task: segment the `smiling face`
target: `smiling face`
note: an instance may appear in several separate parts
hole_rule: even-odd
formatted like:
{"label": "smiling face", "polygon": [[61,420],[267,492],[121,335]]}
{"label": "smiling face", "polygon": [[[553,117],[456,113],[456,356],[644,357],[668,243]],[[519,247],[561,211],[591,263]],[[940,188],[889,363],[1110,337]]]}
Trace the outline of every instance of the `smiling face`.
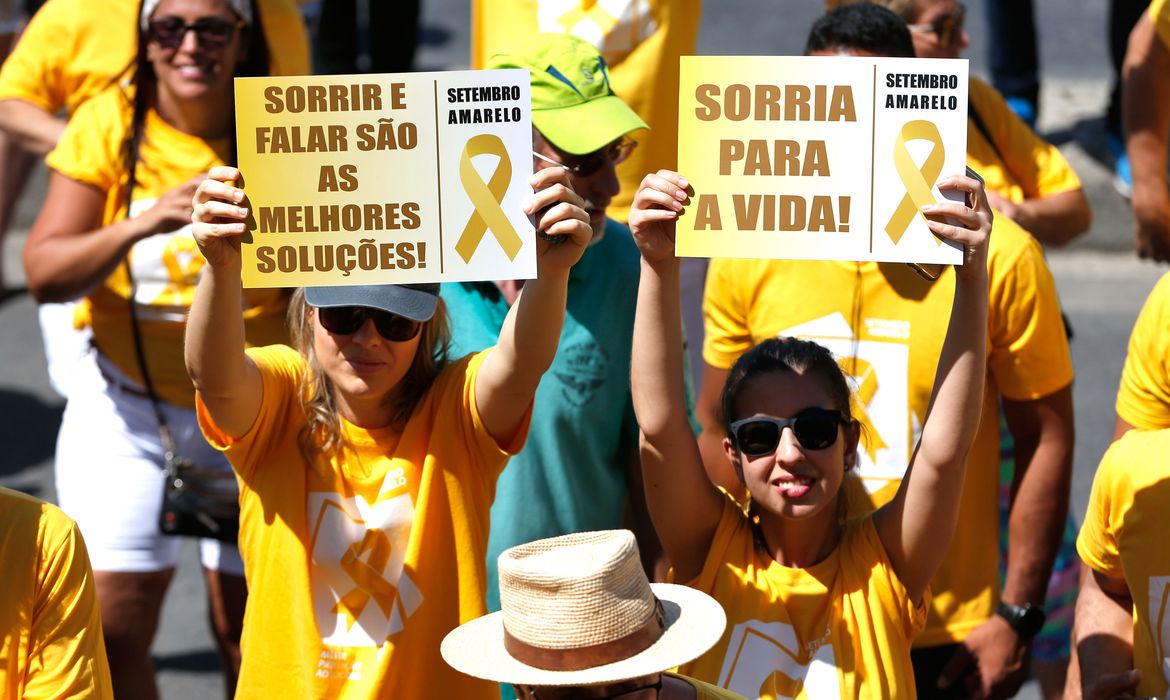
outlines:
{"label": "smiling face", "polygon": [[[837,515],[836,505],[846,468],[856,463],[857,429],[855,424],[843,424],[837,428],[837,440],[824,449],[809,449],[799,443],[791,427],[782,428],[779,443],[774,452],[758,456],[745,456],[729,438],[724,440],[725,452],[748,489],[753,501],[761,511],[785,519],[824,519],[827,525],[835,523]],[[773,371],[746,380],[736,400],[733,421],[760,415],[780,419],[792,418],[811,407],[840,410],[818,377],[813,372]]]}
{"label": "smiling face", "polygon": [[[152,23],[179,26],[195,24],[201,20],[214,29],[201,35],[198,31],[178,29],[182,33],[175,44],[164,31],[148,30],[147,56],[158,82],[161,98],[184,102],[213,98],[231,100],[232,81],[237,65],[246,57],[247,29],[238,25],[242,22],[225,0],[162,0],[150,18]],[[222,38],[228,26],[226,43]]]}
{"label": "smiling face", "polygon": [[331,333],[322,326],[314,309],[309,306],[307,313],[312,316],[313,346],[317,364],[332,384],[338,410],[348,421],[365,428],[383,427],[392,423],[393,413],[388,397],[402,381],[411,367],[424,333],[419,333],[408,341],[396,342],[386,340],[376,330],[373,320],[367,319],[356,332],[347,335]]}

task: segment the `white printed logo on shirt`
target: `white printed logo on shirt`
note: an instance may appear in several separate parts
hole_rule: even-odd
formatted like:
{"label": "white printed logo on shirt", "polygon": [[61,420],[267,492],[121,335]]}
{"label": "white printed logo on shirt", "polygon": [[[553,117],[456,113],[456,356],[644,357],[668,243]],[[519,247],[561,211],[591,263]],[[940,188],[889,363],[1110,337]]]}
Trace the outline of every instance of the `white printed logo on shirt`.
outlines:
{"label": "white printed logo on shirt", "polygon": [[376,502],[368,503],[360,496],[345,498],[330,492],[311,492],[308,497],[310,524],[311,583],[315,617],[322,642],[335,646],[379,646],[402,629],[424,599],[418,587],[404,571],[404,558],[414,518],[414,506],[409,492],[383,499],[383,495],[399,489],[406,482],[400,467],[389,472]]}
{"label": "white printed logo on shirt", "polygon": [[904,339],[909,337],[909,330],[904,322],[863,319],[869,328],[880,328],[884,336],[899,339],[894,341],[857,340],[854,331],[843,315],[838,312],[781,331],[777,337],[796,337],[817,342],[830,350],[851,380],[860,405],[857,418],[864,427],[863,443],[859,448],[860,473],[868,490],[872,492],[893,480],[902,479],[909,461],[910,445],[917,443],[922,428],[916,419],[912,424],[909,407],[909,347]]}
{"label": "white printed logo on shirt", "polygon": [[793,628],[786,623],[751,620],[736,625],[732,632],[720,675],[719,685],[749,698],[774,698],[778,700],[791,700],[801,696],[818,700],[840,700],[840,688],[834,650],[827,631],[820,641],[801,646]]}
{"label": "white printed logo on shirt", "polygon": [[591,44],[605,57],[610,66],[620,62],[640,43],[655,33],[659,27],[653,17],[648,0],[538,0],[537,20],[539,31],[547,33],[568,33]]}
{"label": "white printed logo on shirt", "polygon": [[[129,257],[131,269],[136,284],[135,299],[137,303],[151,308],[143,309],[149,318],[156,320],[183,320],[193,300],[194,290],[205,263],[192,234],[192,226],[188,224],[172,232],[156,234],[136,242],[132,247]],[[157,198],[135,200],[130,207],[130,218],[135,218],[151,208],[158,202]],[[176,318],[165,317],[169,310]]]}

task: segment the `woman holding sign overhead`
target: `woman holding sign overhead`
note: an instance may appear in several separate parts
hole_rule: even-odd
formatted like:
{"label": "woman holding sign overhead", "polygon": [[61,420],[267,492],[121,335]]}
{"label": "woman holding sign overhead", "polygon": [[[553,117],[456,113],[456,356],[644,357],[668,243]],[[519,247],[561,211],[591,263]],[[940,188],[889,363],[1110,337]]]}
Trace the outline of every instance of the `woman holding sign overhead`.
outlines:
{"label": "woman holding sign overhead", "polygon": [[925,625],[930,581],[941,562],[956,524],[966,458],[978,428],[984,380],[988,299],[987,252],[992,216],[981,182],[969,177],[944,177],[938,188],[966,194],[965,203],[946,202],[924,208],[932,233],[966,246],[965,265],[958,267],[950,323],[920,444],[892,501],[872,514],[849,520],[845,486],[856,477],[861,429],[849,383],[831,352],[817,343],[790,337],[766,339],[737,360],[722,390],[725,456],[751,497],[747,512],[709,481],[683,406],[681,318],[678,298],[679,262],[674,253],[675,224],[687,198],[688,182],[676,173],[663,171],[645,176],[630,213],[631,232],[643,254],[631,371],[634,406],[642,431],[642,466],[650,515],[672,566],[675,580],[712,594],[728,611],[727,631],[715,648],[679,671],[749,696],[900,698],[915,696],[909,641]]}
{"label": "woman holding sign overhead", "polygon": [[[47,162],[52,169],[46,201],[24,249],[30,291],[40,302],[85,299],[78,323],[92,327],[94,345],[75,382],[62,421],[57,454],[57,489],[61,507],[76,519],[89,545],[115,692],[121,698],[156,698],[150,649],[164,596],[179,556],[181,541],[159,533],[167,453],[222,472],[230,467],[199,435],[194,410],[194,393],[182,362],[182,338],[195,284],[204,264],[190,233],[191,198],[201,174],[234,158],[232,77],[268,74],[270,45],[284,38],[265,36],[251,0],[144,0],[137,18],[138,47],[129,88],[113,87],[79,107]],[[204,540],[201,553],[208,583],[210,616],[231,693],[239,661],[238,646],[245,594],[242,564],[233,544]],[[277,290],[260,290],[243,300],[251,342],[279,342],[287,337],[282,324],[288,298]]]}
{"label": "woman holding sign overhead", "polygon": [[495,698],[497,686],[452,671],[439,656],[440,641],[448,631],[485,613],[486,557],[489,510],[501,469],[524,443],[537,384],[553,360],[564,319],[569,272],[593,237],[589,219],[563,168],[544,168],[528,180],[536,192],[524,213],[538,215],[537,274],[508,313],[496,347],[456,360],[447,358],[448,327],[438,284],[314,287],[296,292],[288,315],[296,350],[283,346],[246,349],[239,235],[246,233],[250,206],[241,190],[229,184],[240,176],[234,168],[215,168],[195,193],[194,235],[208,263],[191,308],[187,339],[187,365],[197,389],[200,424],[210,442],[227,453],[241,485],[240,542],[250,594],[239,688],[241,697]]}

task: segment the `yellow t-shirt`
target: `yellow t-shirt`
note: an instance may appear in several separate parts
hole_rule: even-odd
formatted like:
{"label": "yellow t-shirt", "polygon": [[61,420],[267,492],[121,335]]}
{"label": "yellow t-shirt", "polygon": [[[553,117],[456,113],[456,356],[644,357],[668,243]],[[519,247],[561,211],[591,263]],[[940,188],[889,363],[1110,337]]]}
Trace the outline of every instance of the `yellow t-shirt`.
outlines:
{"label": "yellow t-shirt", "polygon": [[1170,512],[1170,429],[1154,431],[1131,431],[1110,446],[1096,472],[1084,521],[1077,542],[1078,552],[1087,566],[1111,577],[1125,578],[1134,604],[1133,666],[1142,672],[1142,680],[1137,689],[1137,697],[1164,697],[1170,687],[1170,551],[1166,544],[1166,514]]}
{"label": "yellow t-shirt", "polygon": [[343,431],[353,449],[342,458],[321,454],[307,464],[297,443],[305,418],[298,396],[298,383],[306,368],[301,355],[284,345],[248,350],[263,377],[263,399],[258,417],[247,434],[235,440],[218,430],[200,403],[198,410],[204,433],[211,444],[225,450],[241,485],[240,547],[250,596],[244,618],[238,698],[395,698],[496,698],[498,686],[456,672],[440,658],[440,642],[449,630],[486,613],[486,556],[490,506],[498,477],[510,455],[520,450],[527,433],[527,421],[508,444],[499,445],[484,428],[475,399],[475,378],[488,349],[443,369],[400,433],[390,428],[365,430],[342,420]]}
{"label": "yellow t-shirt", "polygon": [[679,672],[752,698],[779,697],[810,700],[904,698],[915,697],[909,642],[925,625],[927,593],[916,607],[893,571],[870,516],[848,522],[834,551],[823,561],[805,570],[781,566],[757,542],[752,524],[739,506],[728,496],[701,574],[687,584],[716,598],[727,612],[727,629],[718,643],[706,654],[680,668]]}
{"label": "yellow t-shirt", "polygon": [[[710,264],[704,302],[705,327],[704,360],[715,368],[728,369],[741,354],[768,337],[796,336],[813,340],[831,349],[853,381],[856,395],[854,413],[865,428],[860,458],[861,475],[877,506],[893,498],[922,429],[953,299],[955,277],[948,269],[935,284],[924,281],[906,265],[825,261],[777,261],[717,259]],[[998,396],[1025,401],[1046,396],[1071,384],[1073,373],[1054,283],[1036,240],[1003,216],[994,222],[989,254],[989,374],[980,427],[969,457],[958,526],[949,552],[932,584],[934,600],[929,621],[915,646],[932,646],[960,640],[992,614],[999,590],[997,541],[999,452]]]}
{"label": "yellow t-shirt", "polygon": [[[13,51],[0,70],[0,99],[21,99],[54,114],[64,108],[71,114],[84,102],[116,82],[131,65],[136,52],[139,2],[135,0],[49,0],[35,13]],[[291,0],[258,0],[258,11],[267,40],[270,68],[272,75],[302,75],[310,72],[308,37],[297,4]]]}
{"label": "yellow t-shirt", "polygon": [[1152,0],[1149,6],[1149,11],[1151,19],[1158,34],[1167,47],[1170,47],[1170,0]]}
{"label": "yellow t-shirt", "polygon": [[592,0],[472,0],[472,67],[481,69],[492,55],[507,51],[517,38],[536,32],[571,34],[596,46],[605,58],[613,91],[653,129],[633,134],[639,145],[628,159],[616,168],[622,188],[608,207],[608,215],[624,222],[640,181],[647,172],[677,168],[679,56],[694,54],[703,0],[617,0],[603,3]]}
{"label": "yellow t-shirt", "polygon": [[985,179],[987,189],[995,192],[1015,203],[1028,199],[1041,197],[1082,188],[1082,184],[1075,172],[1057,148],[1040,137],[1012,111],[1000,93],[980,79],[972,77],[969,82],[969,99],[971,108],[978,113],[995,143],[994,147],[975,125],[974,119],[968,119],[968,164]]}
{"label": "yellow t-shirt", "polygon": [[[183,339],[186,317],[204,262],[188,225],[171,233],[155,235],[134,244],[129,257],[137,287],[135,297],[148,367],[158,396],[173,405],[194,406],[194,392],[183,361]],[[123,166],[122,145],[130,119],[130,105],[116,86],[84,104],[72,118],[56,148],[47,156],[47,164],[61,174],[101,190],[106,198],[102,226],[124,219],[128,174]],[[135,216],[150,208],[164,192],[224,162],[231,149],[230,139],[208,142],[174,129],[152,111],[147,114],[130,215]],[[122,265],[101,286],[90,293],[81,323],[92,325],[95,345],[119,370],[141,386],[142,382],[129,315],[130,284]],[[246,289],[244,313],[248,342],[259,345],[287,342],[284,318],[287,296],[281,289]]]}
{"label": "yellow t-shirt", "polygon": [[0,697],[31,700],[63,697],[102,700],[113,698],[92,571],[84,542],[75,523],[52,505],[17,492],[0,488],[0,647]]}
{"label": "yellow t-shirt", "polygon": [[1142,429],[1170,428],[1170,273],[1166,273],[1158,282],[1148,297],[1136,322],[1131,335],[1116,402],[1116,413],[1132,426]]}

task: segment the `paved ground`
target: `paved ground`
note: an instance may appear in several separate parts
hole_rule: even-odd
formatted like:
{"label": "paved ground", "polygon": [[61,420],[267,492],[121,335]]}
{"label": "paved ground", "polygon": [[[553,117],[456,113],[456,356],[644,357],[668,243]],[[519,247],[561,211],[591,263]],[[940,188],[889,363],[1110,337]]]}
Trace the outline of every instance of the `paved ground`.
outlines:
{"label": "paved ground", "polygon": [[[1053,251],[1049,257],[1066,310],[1078,334],[1072,348],[1079,377],[1075,386],[1078,432],[1072,509],[1080,519],[1095,465],[1108,443],[1113,417],[1112,405],[1130,327],[1147,292],[1165,268],[1139,262],[1129,254],[1132,220],[1126,204],[1111,187],[1100,119],[1109,83],[1104,40],[1104,4],[1085,0],[1038,0],[1045,76],[1041,129],[1057,142],[1083,178],[1096,214],[1092,231],[1066,251]],[[22,296],[0,306],[0,432],[0,445],[6,446],[0,464],[0,484],[52,499],[51,461],[62,404],[48,387],[32,301]],[[166,697],[184,700],[218,697],[221,692],[205,616],[195,551],[190,547],[168,599],[156,650],[160,680]],[[804,34],[820,4],[811,1],[707,0],[699,45],[700,53],[800,53]],[[467,3],[463,0],[427,0],[424,4],[424,46],[418,58],[421,69],[461,68],[467,65]],[[38,174],[24,199],[14,233],[3,243],[5,280],[20,280],[19,251],[44,191],[43,174]],[[979,2],[974,2],[970,14],[970,31],[977,41],[982,32]],[[982,70],[982,44],[976,41],[969,52],[974,72]],[[1039,697],[1031,686],[1020,697]]]}

